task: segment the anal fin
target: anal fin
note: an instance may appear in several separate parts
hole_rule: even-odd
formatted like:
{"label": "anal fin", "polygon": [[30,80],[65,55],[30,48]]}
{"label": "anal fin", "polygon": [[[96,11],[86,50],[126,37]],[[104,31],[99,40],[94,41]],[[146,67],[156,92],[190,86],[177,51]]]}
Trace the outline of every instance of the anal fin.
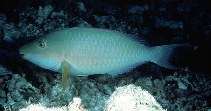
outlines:
{"label": "anal fin", "polygon": [[107,74],[116,75],[121,74],[127,72],[128,72],[137,67],[145,63],[146,62],[139,62],[141,63],[136,63],[132,65],[126,67],[119,70],[114,71]]}

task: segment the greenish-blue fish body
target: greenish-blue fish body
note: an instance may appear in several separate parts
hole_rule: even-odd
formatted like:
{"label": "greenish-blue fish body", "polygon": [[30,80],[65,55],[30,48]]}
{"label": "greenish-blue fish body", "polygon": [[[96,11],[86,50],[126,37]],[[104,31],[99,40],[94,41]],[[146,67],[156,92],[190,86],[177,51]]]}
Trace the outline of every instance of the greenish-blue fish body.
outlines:
{"label": "greenish-blue fish body", "polygon": [[176,68],[168,62],[172,51],[175,47],[182,46],[177,44],[151,47],[146,46],[144,41],[140,40],[139,42],[136,37],[132,37],[131,35],[125,34],[118,32],[105,29],[87,28],[82,28],[76,27],[54,32],[49,34],[29,43],[24,46],[20,48],[20,53],[24,55],[23,58],[43,68],[58,72],[63,72],[65,66],[69,74],[79,76],[87,76],[93,74],[120,74],[130,70],[148,61],[150,61],[167,68]]}

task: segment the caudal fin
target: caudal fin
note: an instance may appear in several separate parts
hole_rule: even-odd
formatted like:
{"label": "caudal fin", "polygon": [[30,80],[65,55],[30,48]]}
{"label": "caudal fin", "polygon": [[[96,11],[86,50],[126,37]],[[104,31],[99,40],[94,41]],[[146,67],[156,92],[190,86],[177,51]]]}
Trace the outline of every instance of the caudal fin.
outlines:
{"label": "caudal fin", "polygon": [[186,47],[191,45],[183,44],[172,44],[170,45],[166,45],[158,46],[154,47],[153,52],[154,57],[152,61],[153,62],[163,67],[171,69],[177,69],[180,67],[175,66],[175,64],[173,62],[176,55],[175,52],[176,49],[180,47]]}

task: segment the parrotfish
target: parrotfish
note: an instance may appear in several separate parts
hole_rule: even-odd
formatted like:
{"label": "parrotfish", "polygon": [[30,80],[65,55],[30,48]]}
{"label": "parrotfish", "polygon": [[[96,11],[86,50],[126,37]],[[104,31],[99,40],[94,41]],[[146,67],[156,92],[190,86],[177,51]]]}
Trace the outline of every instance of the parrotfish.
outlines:
{"label": "parrotfish", "polygon": [[66,81],[67,75],[78,76],[86,76],[96,74],[110,74],[114,75],[123,73],[129,71],[138,66],[149,61],[157,64],[163,67],[172,69],[177,68],[169,62],[170,58],[172,57],[172,53],[174,49],[180,46],[183,46],[183,44],[176,44],[157,46],[150,46],[146,45],[146,41],[140,39],[139,41],[138,37],[123,33],[106,29],[90,28],[85,28],[75,27],[53,32],[35,40],[23,46],[19,50],[20,54],[23,54],[23,58],[43,68],[58,72],[63,74],[63,81]]}

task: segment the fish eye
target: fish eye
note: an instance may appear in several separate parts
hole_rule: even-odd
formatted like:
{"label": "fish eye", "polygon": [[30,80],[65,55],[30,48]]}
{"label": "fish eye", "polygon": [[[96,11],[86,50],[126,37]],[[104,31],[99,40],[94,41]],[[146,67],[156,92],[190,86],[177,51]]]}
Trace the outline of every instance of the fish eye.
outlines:
{"label": "fish eye", "polygon": [[39,47],[41,48],[45,48],[46,45],[44,41],[39,41]]}

